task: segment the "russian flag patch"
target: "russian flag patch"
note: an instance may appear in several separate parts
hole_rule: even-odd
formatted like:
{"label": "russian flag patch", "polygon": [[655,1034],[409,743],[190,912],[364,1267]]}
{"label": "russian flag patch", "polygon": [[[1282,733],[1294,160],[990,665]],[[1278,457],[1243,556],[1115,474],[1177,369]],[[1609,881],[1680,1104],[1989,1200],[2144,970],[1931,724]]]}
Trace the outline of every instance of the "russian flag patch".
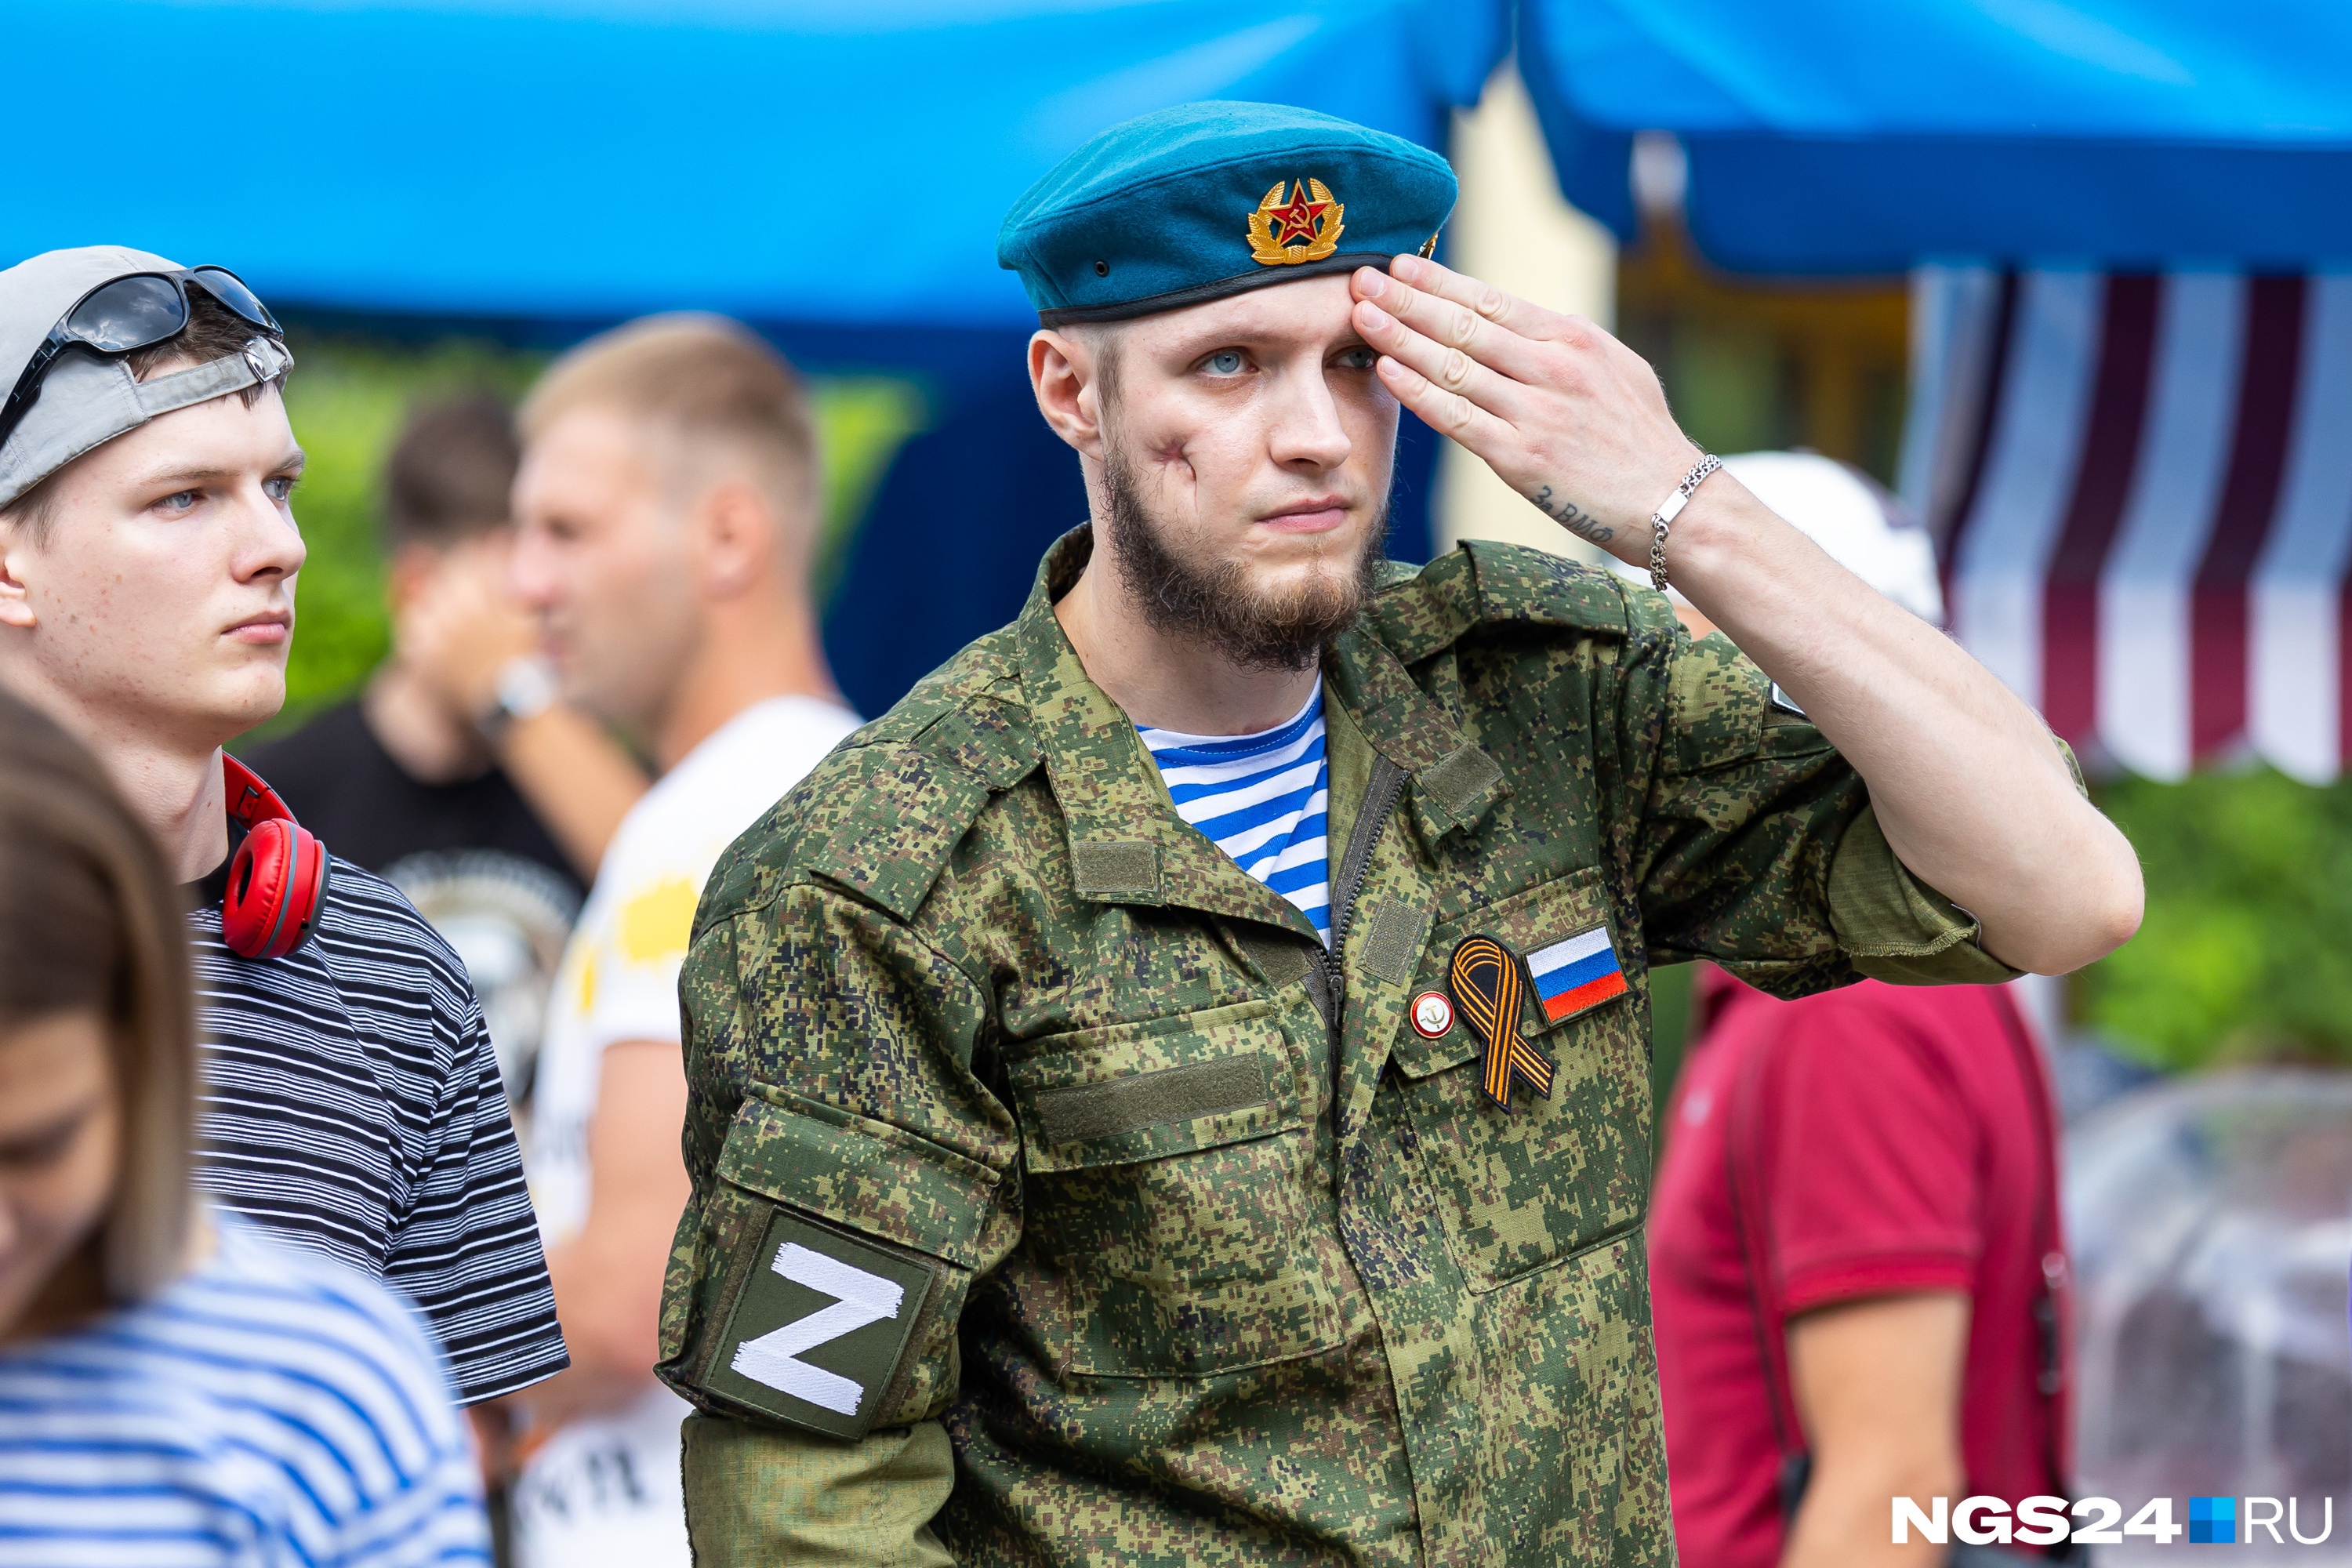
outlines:
{"label": "russian flag patch", "polygon": [[1527,961],[1546,1020],[1554,1024],[1628,991],[1605,923],[1529,953]]}

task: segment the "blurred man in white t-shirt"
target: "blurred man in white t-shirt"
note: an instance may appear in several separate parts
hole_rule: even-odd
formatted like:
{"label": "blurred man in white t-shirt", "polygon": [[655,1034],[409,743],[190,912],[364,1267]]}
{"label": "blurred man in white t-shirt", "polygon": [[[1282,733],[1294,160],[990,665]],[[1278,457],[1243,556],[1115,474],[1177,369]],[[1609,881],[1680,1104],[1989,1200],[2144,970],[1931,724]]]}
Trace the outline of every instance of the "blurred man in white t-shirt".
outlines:
{"label": "blurred man in white t-shirt", "polygon": [[817,475],[808,409],[794,373],[768,344],[735,323],[710,317],[669,315],[626,325],[582,345],[553,364],[519,413],[526,449],[515,489],[512,587],[535,612],[567,698],[632,736],[661,772],[614,837],[564,957],[550,1005],[526,1160],[572,1365],[518,1404],[524,1462],[513,1491],[515,1554],[523,1568],[685,1568],[689,1560],[679,1484],[678,1427],[688,1407],[652,1378],[663,1268],[688,1186],[678,1147],[685,1102],[677,983],[700,889],[721,851],[860,721],[843,703],[824,661],[807,581],[816,522]]}

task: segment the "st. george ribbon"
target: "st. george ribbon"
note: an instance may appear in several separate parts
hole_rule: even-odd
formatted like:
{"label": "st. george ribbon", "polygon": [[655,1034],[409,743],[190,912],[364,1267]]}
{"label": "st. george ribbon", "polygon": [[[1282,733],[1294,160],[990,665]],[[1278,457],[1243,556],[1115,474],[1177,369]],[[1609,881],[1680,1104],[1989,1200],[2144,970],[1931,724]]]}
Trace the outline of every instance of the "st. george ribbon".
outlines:
{"label": "st. george ribbon", "polygon": [[1479,1081],[1482,1094],[1500,1110],[1509,1110],[1513,1079],[1524,1079],[1539,1096],[1550,1097],[1555,1070],[1553,1062],[1519,1037],[1517,1026],[1527,988],[1523,970],[1516,957],[1495,938],[1474,933],[1457,945],[1449,963],[1448,984],[1457,1007],[1486,1046]]}

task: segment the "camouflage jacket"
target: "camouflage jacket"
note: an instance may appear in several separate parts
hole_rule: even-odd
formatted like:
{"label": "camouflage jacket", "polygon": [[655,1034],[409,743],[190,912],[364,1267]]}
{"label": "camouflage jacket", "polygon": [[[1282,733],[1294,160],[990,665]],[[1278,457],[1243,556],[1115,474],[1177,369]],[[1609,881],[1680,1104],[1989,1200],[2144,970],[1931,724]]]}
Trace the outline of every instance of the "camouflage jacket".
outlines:
{"label": "camouflage jacket", "polygon": [[[1331,957],[1307,920],[1180,820],[1130,721],[1087,676],[1051,611],[1089,550],[1083,529],[1055,546],[1018,622],[973,644],[835,753],[730,849],[705,892],[682,982],[693,1189],[666,1284],[661,1375],[705,1413],[688,1422],[686,1479],[698,1562],[1082,1563],[1667,1563],[1674,1559],[1641,1234],[1651,1168],[1648,971],[1705,954],[1781,996],[1874,976],[1921,982],[2003,979],[1966,918],[1895,863],[1853,770],[1724,638],[1691,641],[1657,595],[1531,551],[1480,543],[1391,579],[1326,662],[1333,858]],[[1602,927],[1629,988],[1557,1021],[1529,999],[1518,1028],[1558,1066],[1551,1095],[1485,1104],[1467,1025],[1428,1039],[1406,1017],[1465,934],[1488,933],[1519,955]]]}

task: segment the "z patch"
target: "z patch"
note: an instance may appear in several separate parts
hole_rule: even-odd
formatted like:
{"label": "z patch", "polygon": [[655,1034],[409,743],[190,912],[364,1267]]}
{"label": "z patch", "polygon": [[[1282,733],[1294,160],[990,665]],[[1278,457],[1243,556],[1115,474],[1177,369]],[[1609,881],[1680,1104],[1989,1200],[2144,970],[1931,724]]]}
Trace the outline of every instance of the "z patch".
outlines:
{"label": "z patch", "polygon": [[772,1212],[750,1273],[737,1294],[701,1384],[710,1394],[790,1424],[845,1439],[857,1439],[871,1430],[934,1279],[930,1268],[778,1208]]}

